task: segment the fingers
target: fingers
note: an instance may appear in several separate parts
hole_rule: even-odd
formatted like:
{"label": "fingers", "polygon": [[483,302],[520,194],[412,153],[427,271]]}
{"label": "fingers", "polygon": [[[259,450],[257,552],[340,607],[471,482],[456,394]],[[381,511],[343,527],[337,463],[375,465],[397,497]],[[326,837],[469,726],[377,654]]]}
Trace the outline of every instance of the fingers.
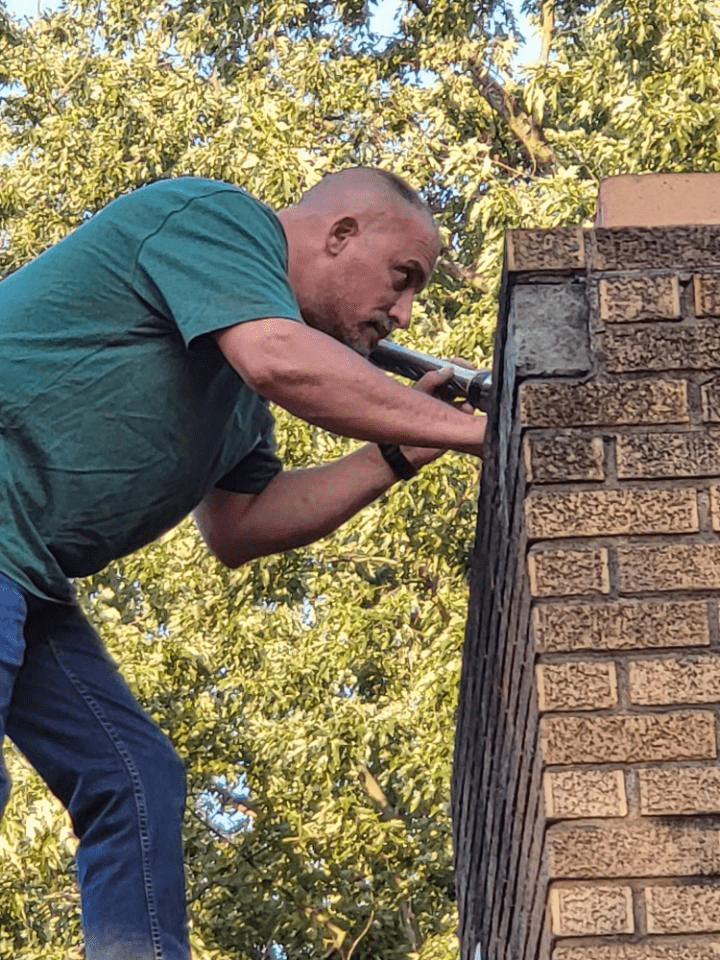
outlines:
{"label": "fingers", "polygon": [[478,368],[472,363],[463,358],[459,357],[452,357],[451,362],[457,366],[462,367],[466,369],[472,369],[474,370]]}
{"label": "fingers", "polygon": [[452,376],[452,368],[448,366],[439,370],[429,372],[425,374],[413,385],[413,389],[417,389],[431,394],[449,380]]}

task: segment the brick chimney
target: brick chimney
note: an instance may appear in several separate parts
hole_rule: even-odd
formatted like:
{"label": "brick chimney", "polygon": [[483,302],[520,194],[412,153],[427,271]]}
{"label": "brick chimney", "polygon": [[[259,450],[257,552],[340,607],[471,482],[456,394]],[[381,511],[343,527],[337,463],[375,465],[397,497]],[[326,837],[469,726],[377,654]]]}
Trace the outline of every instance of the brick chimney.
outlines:
{"label": "brick chimney", "polygon": [[716,175],[622,177],[603,183],[595,229],[514,230],[508,235],[495,358],[495,390],[479,509],[458,720],[453,803],[462,960],[720,960],[720,766],[717,761],[720,684],[720,224],[720,178]]}

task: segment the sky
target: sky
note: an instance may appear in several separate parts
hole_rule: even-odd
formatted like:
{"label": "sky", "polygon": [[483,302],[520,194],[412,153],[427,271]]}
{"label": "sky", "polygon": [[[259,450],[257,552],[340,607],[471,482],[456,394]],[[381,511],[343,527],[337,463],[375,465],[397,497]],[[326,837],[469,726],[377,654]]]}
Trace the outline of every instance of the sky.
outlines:
{"label": "sky", "polygon": [[[8,11],[16,17],[35,16],[38,12],[38,0],[6,0],[6,4]],[[41,8],[51,7],[59,5],[58,3],[44,1],[39,4]]]}
{"label": "sky", "polygon": [[[6,0],[7,9],[16,17],[33,16],[37,14],[39,7],[43,9],[52,8],[59,5],[58,0]],[[398,6],[397,0],[379,0],[374,13],[375,29],[379,32],[385,34],[391,32],[395,13]]]}
{"label": "sky", "polygon": [[[397,10],[399,5],[398,0],[379,0],[373,7],[373,26],[376,32],[385,35],[392,34]],[[34,16],[38,13],[38,9],[50,9],[59,5],[59,0],[5,0],[8,10],[16,17]],[[520,0],[513,0],[513,5],[520,18],[521,29],[530,37],[531,33],[527,28],[524,18],[519,14]],[[531,45],[526,44],[523,54],[532,54],[530,49]]]}

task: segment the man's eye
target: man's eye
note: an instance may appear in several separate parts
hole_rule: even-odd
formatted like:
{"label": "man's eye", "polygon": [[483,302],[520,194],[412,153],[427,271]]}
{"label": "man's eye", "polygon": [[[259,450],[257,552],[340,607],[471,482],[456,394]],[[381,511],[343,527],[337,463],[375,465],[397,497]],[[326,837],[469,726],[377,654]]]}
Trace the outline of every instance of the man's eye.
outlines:
{"label": "man's eye", "polygon": [[411,284],[412,278],[411,271],[404,268],[396,268],[397,277],[394,285],[396,290],[404,290]]}

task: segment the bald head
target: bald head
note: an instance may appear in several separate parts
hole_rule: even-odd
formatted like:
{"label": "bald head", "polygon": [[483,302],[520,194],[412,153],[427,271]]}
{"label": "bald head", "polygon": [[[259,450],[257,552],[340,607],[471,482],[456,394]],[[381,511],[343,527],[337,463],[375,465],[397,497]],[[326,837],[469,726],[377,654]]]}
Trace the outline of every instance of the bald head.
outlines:
{"label": "bald head", "polygon": [[296,205],[278,213],[288,241],[288,274],[306,323],[326,332],[363,353],[367,353],[378,339],[409,323],[412,300],[427,282],[440,250],[440,237],[430,210],[412,187],[396,175],[376,168],[356,167],[330,174],[305,193]]}
{"label": "bald head", "polygon": [[366,197],[370,201],[381,202],[391,200],[395,203],[400,202],[423,213],[432,220],[432,212],[414,188],[406,181],[395,174],[380,168],[364,167],[354,167],[326,175],[321,181],[303,194],[299,202],[300,206],[334,205],[352,198]]}

